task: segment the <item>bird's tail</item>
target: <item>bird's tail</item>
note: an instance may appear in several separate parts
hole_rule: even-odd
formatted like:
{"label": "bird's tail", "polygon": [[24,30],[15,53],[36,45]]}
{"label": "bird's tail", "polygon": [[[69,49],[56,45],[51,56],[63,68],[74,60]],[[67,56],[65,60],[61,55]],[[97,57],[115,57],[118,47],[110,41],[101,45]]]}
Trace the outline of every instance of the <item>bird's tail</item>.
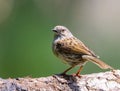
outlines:
{"label": "bird's tail", "polygon": [[83,59],[88,60],[96,64],[101,68],[104,69],[109,69],[113,70],[114,68],[105,63],[99,59],[92,56],[86,55],[82,56]]}

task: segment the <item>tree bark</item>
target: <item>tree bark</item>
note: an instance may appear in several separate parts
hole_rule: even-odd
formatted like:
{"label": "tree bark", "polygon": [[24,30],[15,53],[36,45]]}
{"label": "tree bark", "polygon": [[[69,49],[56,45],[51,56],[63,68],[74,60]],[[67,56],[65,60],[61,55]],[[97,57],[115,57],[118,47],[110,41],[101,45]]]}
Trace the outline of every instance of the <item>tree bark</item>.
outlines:
{"label": "tree bark", "polygon": [[69,75],[55,75],[46,77],[34,78],[27,77],[25,78],[18,78],[14,79],[8,78],[10,79],[4,79],[0,78],[0,91],[120,91],[120,70],[115,70],[111,71],[98,73],[96,73],[85,75],[81,75],[81,77],[80,78],[75,76]]}

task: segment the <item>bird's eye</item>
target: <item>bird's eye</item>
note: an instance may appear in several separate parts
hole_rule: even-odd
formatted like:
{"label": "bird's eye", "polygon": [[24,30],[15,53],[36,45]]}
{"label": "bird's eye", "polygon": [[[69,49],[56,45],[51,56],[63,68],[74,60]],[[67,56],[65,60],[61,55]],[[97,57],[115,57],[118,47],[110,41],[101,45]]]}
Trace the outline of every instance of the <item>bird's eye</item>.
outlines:
{"label": "bird's eye", "polygon": [[60,31],[64,32],[66,30],[63,29]]}

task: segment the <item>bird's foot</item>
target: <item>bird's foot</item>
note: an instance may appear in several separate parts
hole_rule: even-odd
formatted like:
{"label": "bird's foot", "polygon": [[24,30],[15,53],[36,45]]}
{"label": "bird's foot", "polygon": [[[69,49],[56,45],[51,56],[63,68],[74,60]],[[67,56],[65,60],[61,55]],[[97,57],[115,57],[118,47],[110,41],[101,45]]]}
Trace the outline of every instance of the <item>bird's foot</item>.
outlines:
{"label": "bird's foot", "polygon": [[82,76],[79,74],[75,74],[77,73],[73,74],[72,75],[72,76],[81,78]]}

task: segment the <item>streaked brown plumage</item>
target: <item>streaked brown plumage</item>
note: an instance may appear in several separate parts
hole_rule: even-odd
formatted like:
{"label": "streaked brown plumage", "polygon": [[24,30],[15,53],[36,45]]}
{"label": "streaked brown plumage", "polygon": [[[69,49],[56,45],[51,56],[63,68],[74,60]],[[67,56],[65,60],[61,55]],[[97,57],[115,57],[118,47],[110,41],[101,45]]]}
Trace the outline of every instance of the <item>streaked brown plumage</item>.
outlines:
{"label": "streaked brown plumage", "polygon": [[98,65],[100,68],[105,69],[113,69],[113,68],[102,61],[90,50],[78,39],[72,35],[72,34],[66,27],[62,26],[55,26],[53,30],[55,32],[54,37],[53,44],[52,46],[53,52],[57,57],[61,59],[66,63],[70,65],[71,67],[64,71],[62,74],[64,74],[71,69],[77,65],[80,65],[80,69],[77,71],[76,75],[78,76],[83,67],[84,64],[88,61],[90,61]]}

